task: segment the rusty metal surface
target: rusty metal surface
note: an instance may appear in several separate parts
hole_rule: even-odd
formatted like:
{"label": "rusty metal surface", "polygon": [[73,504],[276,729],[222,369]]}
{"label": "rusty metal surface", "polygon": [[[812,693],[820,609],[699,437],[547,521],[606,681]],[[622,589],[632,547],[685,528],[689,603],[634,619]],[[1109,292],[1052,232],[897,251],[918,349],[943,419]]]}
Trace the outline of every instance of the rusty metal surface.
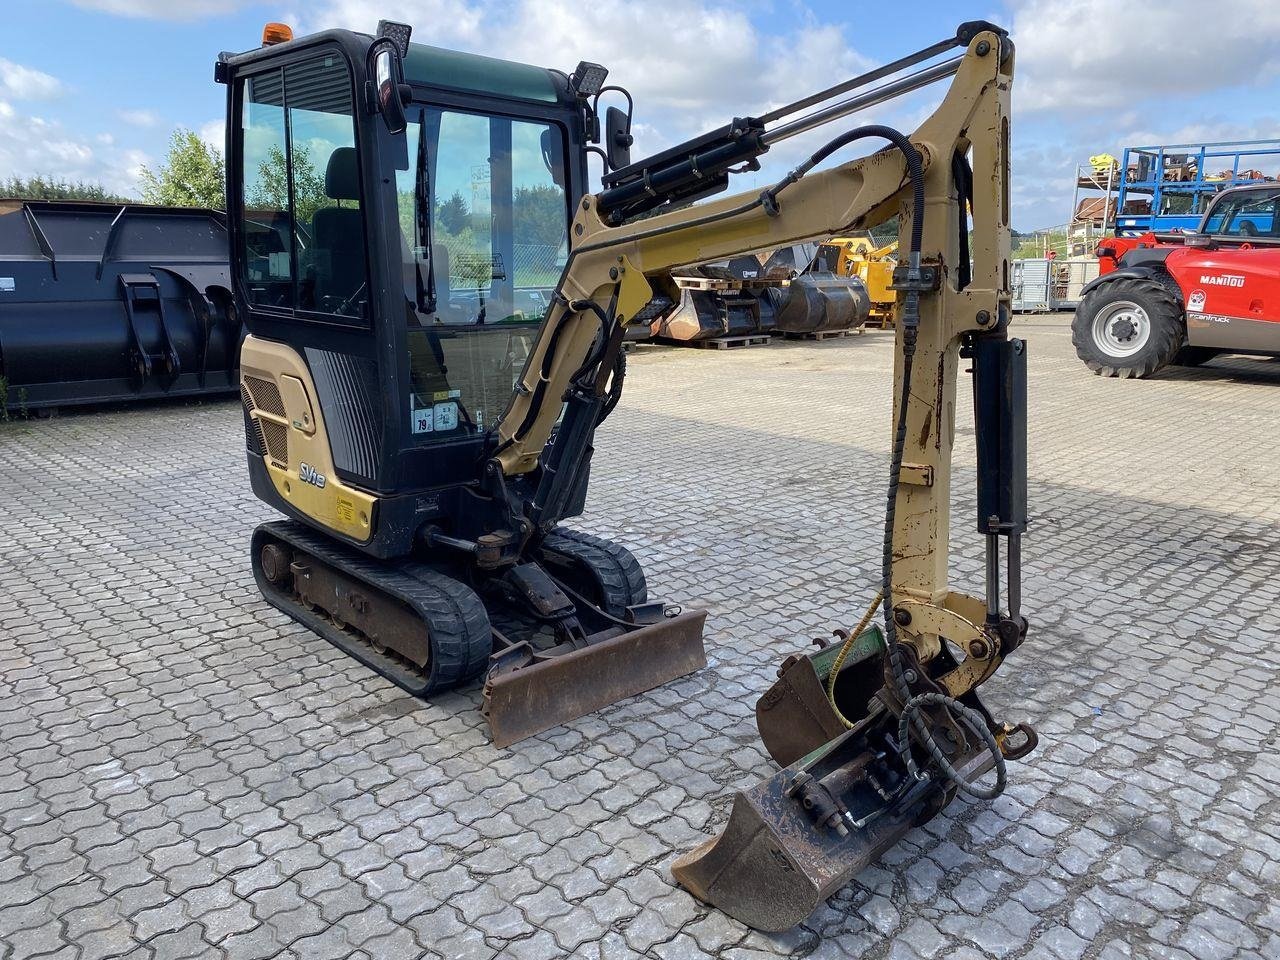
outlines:
{"label": "rusty metal surface", "polygon": [[[828,698],[826,684],[843,639],[820,649],[787,657],[779,669],[778,678],[758,700],[756,706],[756,723],[762,740],[772,759],[781,767],[788,766],[844,733],[845,729]],[[885,644],[880,629],[874,625],[859,636],[847,654],[836,683],[836,698],[844,717],[854,724],[865,715],[868,701],[883,681],[882,657]]]}
{"label": "rusty metal surface", "polygon": [[707,664],[702,635],[707,612],[700,610],[687,613],[491,677],[486,683],[484,710],[495,746],[505,746],[699,670]]}
{"label": "rusty metal surface", "polygon": [[[942,808],[943,788],[932,782],[921,783],[890,811],[844,836],[815,825],[800,804],[785,793],[801,763],[797,763],[735,796],[729,821],[722,833],[677,859],[672,866],[673,877],[694,895],[754,929],[776,932],[790,929],[808,918],[823,900],[835,893],[913,828]],[[981,753],[960,767],[967,777],[979,776],[993,765],[989,754]]]}
{"label": "rusty metal surface", "polygon": [[843,733],[845,728],[836,716],[809,656],[789,657],[777,680],[756,703],[756,722],[763,742],[773,760],[782,766],[787,766]]}
{"label": "rusty metal surface", "polygon": [[425,670],[430,658],[430,647],[427,626],[412,610],[392,598],[370,589],[368,585],[313,557],[300,557],[289,565],[294,592],[303,602],[323,610],[338,626],[353,628],[376,645],[388,648],[412,663],[421,670]]}

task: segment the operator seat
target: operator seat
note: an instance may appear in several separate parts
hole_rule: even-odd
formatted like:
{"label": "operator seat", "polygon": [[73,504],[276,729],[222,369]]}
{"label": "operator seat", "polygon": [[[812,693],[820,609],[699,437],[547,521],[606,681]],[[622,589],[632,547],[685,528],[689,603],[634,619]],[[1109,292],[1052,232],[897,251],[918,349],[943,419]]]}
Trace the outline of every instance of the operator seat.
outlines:
{"label": "operator seat", "polygon": [[[315,303],[303,305],[318,309],[333,310],[353,296],[365,281],[365,252],[356,151],[355,147],[339,147],[334,150],[327,164],[324,187],[326,196],[335,201],[355,201],[353,206],[328,206],[315,211],[312,227],[316,273]],[[361,311],[358,300],[347,307],[346,314],[356,314]]]}

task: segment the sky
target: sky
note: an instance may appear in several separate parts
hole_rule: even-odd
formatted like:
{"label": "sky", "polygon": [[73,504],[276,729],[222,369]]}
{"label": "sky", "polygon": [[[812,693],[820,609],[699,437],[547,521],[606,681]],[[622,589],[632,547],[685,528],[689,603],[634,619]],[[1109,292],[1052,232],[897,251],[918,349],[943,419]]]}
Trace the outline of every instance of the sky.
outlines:
{"label": "sky", "polygon": [[[1117,6],[1114,0],[918,0],[910,5],[822,0],[616,0],[279,0],[0,0],[0,177],[40,175],[100,182],[112,191],[137,196],[139,169],[162,160],[173,128],[184,126],[221,146],[226,90],[212,81],[217,52],[257,47],[264,22],[281,19],[300,33],[335,25],[372,32],[381,17],[412,23],[416,41],[571,70],[580,58],[601,62],[636,96],[637,157],[744,115],[762,112],[951,35],[959,21],[982,18],[1009,27],[1018,51],[1013,98],[1013,227],[1026,232],[1069,220],[1075,165],[1130,144],[1280,137],[1280,3],[1275,0],[1164,0]],[[943,89],[937,86],[865,117],[910,130],[924,117]],[[763,172],[734,181],[740,190],[762,184],[791,166],[808,144],[791,141],[771,152]]]}

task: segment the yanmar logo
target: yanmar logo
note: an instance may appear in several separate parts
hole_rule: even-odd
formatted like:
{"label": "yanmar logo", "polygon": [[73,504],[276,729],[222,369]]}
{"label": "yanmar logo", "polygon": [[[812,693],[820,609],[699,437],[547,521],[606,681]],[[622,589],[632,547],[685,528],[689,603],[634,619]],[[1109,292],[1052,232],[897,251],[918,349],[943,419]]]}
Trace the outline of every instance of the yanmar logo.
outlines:
{"label": "yanmar logo", "polygon": [[303,461],[299,467],[299,477],[302,481],[323,489],[326,484],[326,477],[322,474],[315,470],[316,469]]}
{"label": "yanmar logo", "polygon": [[1245,284],[1245,277],[1237,275],[1202,275],[1200,278],[1200,284],[1207,285],[1225,287],[1243,287]]}

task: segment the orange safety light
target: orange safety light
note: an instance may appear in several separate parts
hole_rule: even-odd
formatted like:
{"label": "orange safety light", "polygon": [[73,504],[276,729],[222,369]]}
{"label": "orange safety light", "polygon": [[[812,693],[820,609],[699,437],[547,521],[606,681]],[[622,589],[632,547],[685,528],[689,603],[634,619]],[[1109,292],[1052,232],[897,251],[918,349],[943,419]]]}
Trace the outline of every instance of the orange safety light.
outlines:
{"label": "orange safety light", "polygon": [[266,46],[289,41],[293,39],[293,31],[289,25],[278,22],[269,22],[264,26],[262,36],[262,45]]}

